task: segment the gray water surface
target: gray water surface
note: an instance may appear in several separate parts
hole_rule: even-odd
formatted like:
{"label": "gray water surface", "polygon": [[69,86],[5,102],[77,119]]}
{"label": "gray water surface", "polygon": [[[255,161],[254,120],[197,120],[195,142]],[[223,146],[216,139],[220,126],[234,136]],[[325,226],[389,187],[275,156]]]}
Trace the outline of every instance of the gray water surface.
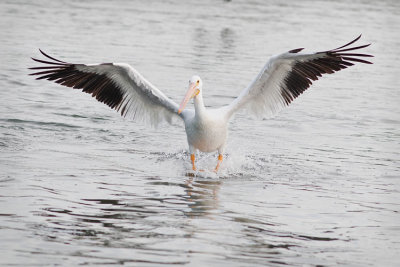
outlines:
{"label": "gray water surface", "polygon": [[[49,1],[0,1],[0,264],[4,266],[76,266],[80,265],[127,266],[184,265],[191,266],[400,266],[400,165],[400,118],[399,91],[400,2],[396,1],[163,1]],[[232,122],[225,160],[218,175],[208,173],[195,177],[187,176],[190,166],[183,123],[166,124],[156,129],[122,118],[114,111],[83,93],[45,81],[35,81],[26,68],[38,65],[29,57],[40,57],[39,48],[62,60],[79,63],[128,62],[176,102],[181,101],[189,78],[196,73],[203,78],[205,105],[215,107],[230,103],[255,76],[269,57],[299,47],[306,47],[311,52],[339,47],[360,34],[364,34],[359,44],[372,43],[364,52],[375,55],[372,65],[359,64],[318,81],[288,108],[269,120],[258,120],[240,112]],[[198,167],[208,169],[215,167],[217,154],[199,154]]]}

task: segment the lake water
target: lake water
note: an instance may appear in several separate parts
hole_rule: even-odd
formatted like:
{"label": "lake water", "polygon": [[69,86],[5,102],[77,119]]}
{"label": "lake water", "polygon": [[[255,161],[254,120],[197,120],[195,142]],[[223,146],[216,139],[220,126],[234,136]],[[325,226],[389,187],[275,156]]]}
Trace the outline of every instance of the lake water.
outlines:
{"label": "lake water", "polygon": [[[184,1],[4,1],[0,2],[0,260],[2,266],[66,266],[93,265],[156,266],[161,265],[220,266],[400,266],[400,120],[399,89],[400,1],[388,1]],[[35,81],[27,68],[38,65],[29,57],[40,57],[39,48],[62,60],[79,63],[128,62],[176,102],[180,102],[190,77],[196,73],[202,78],[206,106],[215,107],[230,103],[255,76],[270,56],[300,47],[315,51],[337,48],[360,34],[364,34],[359,44],[372,43],[364,52],[375,55],[373,66],[360,64],[318,81],[288,108],[269,120],[258,120],[240,112],[232,122],[225,160],[218,176],[207,172],[196,177],[187,176],[190,165],[183,125],[179,122],[154,129],[122,118],[114,111],[83,93],[45,81]],[[208,169],[215,167],[217,154],[199,154],[198,167]]]}

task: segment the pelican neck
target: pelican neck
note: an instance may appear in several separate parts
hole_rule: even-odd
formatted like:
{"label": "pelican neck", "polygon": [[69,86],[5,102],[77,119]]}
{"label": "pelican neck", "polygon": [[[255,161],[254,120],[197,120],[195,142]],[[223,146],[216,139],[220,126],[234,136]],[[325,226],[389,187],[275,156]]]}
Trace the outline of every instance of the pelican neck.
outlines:
{"label": "pelican neck", "polygon": [[198,115],[202,114],[205,110],[205,108],[202,95],[201,92],[194,98],[194,100],[195,114]]}

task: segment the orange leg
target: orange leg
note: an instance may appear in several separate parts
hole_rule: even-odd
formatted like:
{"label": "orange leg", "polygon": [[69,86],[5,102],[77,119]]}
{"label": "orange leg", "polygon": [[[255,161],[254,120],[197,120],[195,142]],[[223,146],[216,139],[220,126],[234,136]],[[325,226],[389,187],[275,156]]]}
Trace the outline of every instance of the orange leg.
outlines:
{"label": "orange leg", "polygon": [[195,154],[191,154],[190,157],[192,163],[192,167],[193,171],[196,171],[195,162]]}
{"label": "orange leg", "polygon": [[217,172],[219,168],[221,163],[222,163],[223,159],[223,155],[221,154],[219,154],[218,158],[218,162],[216,168],[215,167],[215,172]]}

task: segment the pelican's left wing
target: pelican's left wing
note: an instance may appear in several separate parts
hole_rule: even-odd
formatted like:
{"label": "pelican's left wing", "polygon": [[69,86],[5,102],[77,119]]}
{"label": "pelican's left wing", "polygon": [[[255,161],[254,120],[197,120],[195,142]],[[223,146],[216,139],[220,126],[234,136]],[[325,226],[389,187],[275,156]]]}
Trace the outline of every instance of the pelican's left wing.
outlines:
{"label": "pelican's left wing", "polygon": [[35,79],[46,79],[74,89],[80,89],[84,92],[90,94],[101,102],[120,112],[121,115],[149,123],[155,125],[164,120],[171,122],[173,115],[184,117],[184,114],[178,115],[177,113],[179,106],[149,82],[138,72],[128,64],[121,63],[85,64],[73,64],[58,60],[48,55],[40,50],[43,55],[47,57],[50,61],[41,60],[32,58],[34,61],[46,64],[45,66],[29,68],[41,71],[30,74],[40,76]]}
{"label": "pelican's left wing", "polygon": [[360,39],[361,35],[354,40],[338,48],[327,51],[312,53],[304,53],[300,52],[304,48],[295,49],[271,58],[253,81],[229,106],[225,107],[227,112],[228,117],[243,107],[247,107],[254,113],[262,116],[274,114],[282,108],[288,105],[296,98],[311,86],[312,82],[316,80],[324,74],[330,74],[353,65],[354,62],[373,64],[359,57],[372,57],[371,55],[348,52],[368,47],[370,44],[355,47],[348,47]]}

